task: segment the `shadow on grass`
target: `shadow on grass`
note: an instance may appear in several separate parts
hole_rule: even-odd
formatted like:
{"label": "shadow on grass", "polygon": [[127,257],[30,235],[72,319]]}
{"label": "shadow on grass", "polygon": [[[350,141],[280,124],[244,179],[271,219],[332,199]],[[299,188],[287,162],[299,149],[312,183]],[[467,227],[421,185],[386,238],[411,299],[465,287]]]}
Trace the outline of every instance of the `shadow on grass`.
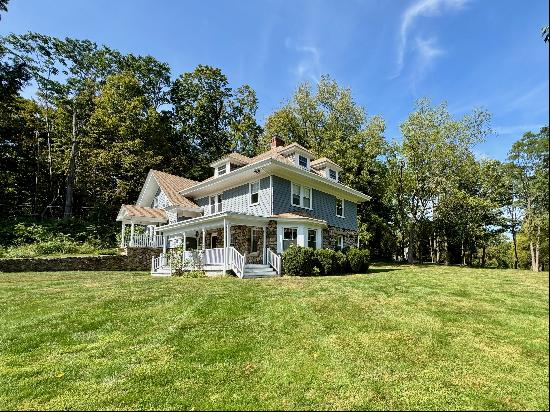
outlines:
{"label": "shadow on grass", "polygon": [[399,268],[379,267],[370,267],[367,272],[368,274],[372,274],[388,272],[402,270]]}

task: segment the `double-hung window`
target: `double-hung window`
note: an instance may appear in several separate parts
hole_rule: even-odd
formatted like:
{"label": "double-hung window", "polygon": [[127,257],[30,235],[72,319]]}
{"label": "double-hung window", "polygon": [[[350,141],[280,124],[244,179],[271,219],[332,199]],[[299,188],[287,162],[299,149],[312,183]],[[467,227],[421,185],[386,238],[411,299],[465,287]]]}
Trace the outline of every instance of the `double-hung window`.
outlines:
{"label": "double-hung window", "polygon": [[292,182],[291,193],[291,204],[295,206],[304,207],[302,208],[312,209],[312,192],[311,188],[296,184]]}
{"label": "double-hung window", "polygon": [[333,180],[337,180],[337,172],[335,170],[331,169],[329,169],[329,178]]}
{"label": "double-hung window", "polygon": [[297,245],[297,230],[296,226],[291,228],[284,228],[283,231],[283,251],[288,249],[291,245]]}
{"label": "double-hung window", "polygon": [[259,202],[259,189],[260,185],[259,181],[258,181],[250,183],[249,193],[250,191],[250,203],[251,205],[256,204]]}
{"label": "double-hung window", "polygon": [[212,214],[223,211],[222,210],[222,198],[221,193],[217,195],[211,196],[209,200],[210,208],[210,214]]}
{"label": "double-hung window", "polygon": [[308,167],[308,158],[302,155],[299,155],[298,159],[298,163],[300,167],[307,169]]}
{"label": "double-hung window", "polygon": [[218,166],[217,171],[218,176],[220,176],[226,174],[227,170],[227,165],[225,164],[221,166]]}
{"label": "double-hung window", "polygon": [[337,198],[336,199],[336,216],[340,217],[344,217],[344,203],[343,199]]}

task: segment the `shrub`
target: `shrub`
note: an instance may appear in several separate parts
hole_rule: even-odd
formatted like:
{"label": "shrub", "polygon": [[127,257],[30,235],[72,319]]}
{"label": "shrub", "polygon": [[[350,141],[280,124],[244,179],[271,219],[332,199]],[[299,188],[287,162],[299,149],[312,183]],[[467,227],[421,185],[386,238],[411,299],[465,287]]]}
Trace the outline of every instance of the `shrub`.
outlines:
{"label": "shrub", "polygon": [[286,276],[305,276],[316,275],[321,271],[318,268],[319,265],[316,258],[314,249],[291,245],[282,255],[283,271]]}
{"label": "shrub", "polygon": [[370,255],[368,250],[364,249],[360,249],[353,247],[347,251],[347,256],[352,272],[357,273],[364,273],[368,271],[369,265],[369,261]]}
{"label": "shrub", "polygon": [[335,250],[327,249],[316,249],[314,253],[315,253],[315,257],[318,265],[319,271],[321,275],[332,275],[338,273],[337,267],[336,254]]}
{"label": "shrub", "polygon": [[335,262],[335,267],[336,273],[340,274],[345,273],[349,273],[351,270],[349,262],[347,256],[341,251],[337,251],[334,256]]}

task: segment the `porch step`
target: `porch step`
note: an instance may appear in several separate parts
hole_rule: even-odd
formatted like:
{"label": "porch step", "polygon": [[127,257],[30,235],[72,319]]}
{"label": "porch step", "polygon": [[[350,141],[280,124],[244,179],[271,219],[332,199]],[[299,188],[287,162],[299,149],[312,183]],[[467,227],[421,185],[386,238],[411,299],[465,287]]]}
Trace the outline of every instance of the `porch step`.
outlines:
{"label": "porch step", "polygon": [[171,275],[169,267],[159,267],[155,272],[151,272],[151,275],[156,276],[169,276]]}
{"label": "porch step", "polygon": [[246,264],[244,268],[243,278],[259,278],[274,277],[278,276],[275,270],[268,265],[256,264]]}

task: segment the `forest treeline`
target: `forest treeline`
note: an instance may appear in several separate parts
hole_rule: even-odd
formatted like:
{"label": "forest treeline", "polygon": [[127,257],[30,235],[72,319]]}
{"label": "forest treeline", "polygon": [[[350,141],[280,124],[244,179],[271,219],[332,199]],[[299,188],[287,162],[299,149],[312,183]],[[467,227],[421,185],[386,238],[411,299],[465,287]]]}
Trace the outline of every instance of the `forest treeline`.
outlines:
{"label": "forest treeline", "polygon": [[[400,127],[401,137],[388,140],[382,116],[367,116],[366,110],[355,102],[351,91],[325,75],[317,84],[301,83],[290,97],[260,125],[256,118],[258,101],[254,90],[247,84],[234,87],[220,69],[200,64],[193,71],[174,75],[168,65],[150,56],[129,55],[87,40],[60,39],[36,33],[0,37],[0,179],[0,212],[6,227],[17,221],[81,221],[115,227],[114,219],[121,204],[135,202],[146,175],[151,168],[198,180],[211,176],[209,163],[232,150],[250,156],[265,150],[273,134],[282,137],[287,143],[298,142],[320,156],[327,156],[343,167],[342,182],[373,197],[359,207],[360,243],[369,248],[374,259],[539,269],[548,269],[548,127],[524,133],[511,148],[507,161],[475,158],[473,146],[492,135],[489,112],[476,108],[459,119],[450,113],[445,103],[435,104],[424,98],[418,101]],[[14,239],[4,229],[2,242],[4,246]]]}

